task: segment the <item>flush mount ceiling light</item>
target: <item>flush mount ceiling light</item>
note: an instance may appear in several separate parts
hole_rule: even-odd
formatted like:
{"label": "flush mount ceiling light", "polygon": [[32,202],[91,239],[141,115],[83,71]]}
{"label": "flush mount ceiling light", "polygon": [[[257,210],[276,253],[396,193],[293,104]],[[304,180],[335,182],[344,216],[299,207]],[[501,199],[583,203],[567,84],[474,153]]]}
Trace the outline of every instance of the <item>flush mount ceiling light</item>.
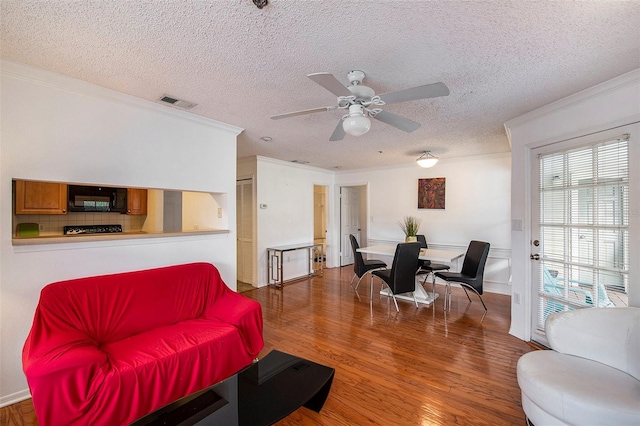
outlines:
{"label": "flush mount ceiling light", "polygon": [[434,156],[429,152],[431,151],[425,151],[416,161],[419,166],[424,168],[428,168],[432,167],[438,162],[438,158]]}
{"label": "flush mount ceiling light", "polygon": [[358,104],[349,106],[349,115],[345,117],[342,123],[342,127],[347,134],[354,136],[358,136],[362,135],[366,133],[370,130],[371,125],[371,121],[364,114],[364,109],[362,105],[356,105]]}

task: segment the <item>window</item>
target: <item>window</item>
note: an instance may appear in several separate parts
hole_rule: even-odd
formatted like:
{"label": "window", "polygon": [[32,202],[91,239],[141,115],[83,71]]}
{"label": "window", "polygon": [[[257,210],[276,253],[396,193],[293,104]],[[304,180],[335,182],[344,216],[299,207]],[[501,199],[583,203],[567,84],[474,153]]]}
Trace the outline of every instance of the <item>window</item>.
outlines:
{"label": "window", "polygon": [[545,318],[552,312],[587,307],[627,306],[629,263],[629,157],[628,134],[618,139],[602,142],[592,145],[539,156],[540,241],[542,250],[539,292],[538,328],[543,329]]}

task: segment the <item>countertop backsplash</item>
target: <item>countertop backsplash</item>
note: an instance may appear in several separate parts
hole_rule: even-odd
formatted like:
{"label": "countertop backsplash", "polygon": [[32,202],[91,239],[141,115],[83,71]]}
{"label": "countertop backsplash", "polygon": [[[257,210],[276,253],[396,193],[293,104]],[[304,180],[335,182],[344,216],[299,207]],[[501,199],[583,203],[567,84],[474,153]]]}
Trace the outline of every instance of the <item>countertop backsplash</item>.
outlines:
{"label": "countertop backsplash", "polygon": [[[63,226],[92,225],[121,225],[123,232],[136,232],[141,231],[146,217],[145,215],[130,215],[118,213],[102,213],[94,212],[90,213],[82,212],[70,212],[63,215],[24,215],[14,216],[14,223],[36,223],[40,225],[40,236],[48,236],[63,235]],[[12,234],[16,235],[16,229],[14,229]]]}

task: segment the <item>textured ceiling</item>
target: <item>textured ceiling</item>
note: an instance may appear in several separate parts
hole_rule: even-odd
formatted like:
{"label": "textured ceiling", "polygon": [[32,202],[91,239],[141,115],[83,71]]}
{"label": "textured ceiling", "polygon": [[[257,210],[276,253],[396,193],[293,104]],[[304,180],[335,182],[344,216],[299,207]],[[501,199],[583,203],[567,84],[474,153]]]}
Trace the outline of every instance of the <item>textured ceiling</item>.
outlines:
{"label": "textured ceiling", "polygon": [[[258,155],[281,159],[307,161],[316,167],[346,169],[409,163],[426,149],[443,158],[506,152],[510,150],[503,122],[561,98],[640,67],[640,1],[422,1],[272,0],[261,10],[251,0],[185,1],[106,0],[102,1],[61,1],[1,0],[1,57],[86,81],[154,102],[164,93],[199,104],[190,112],[246,129],[238,138],[238,157]],[[354,68],[366,71],[365,83],[379,94],[440,81],[447,85],[452,93],[447,97],[406,102],[382,107],[423,124],[415,133],[405,133],[374,119],[369,133],[332,143],[328,140],[344,110],[326,112],[272,121],[269,116],[298,110],[335,105],[335,96],[306,77],[309,73],[330,72],[346,85],[346,73]],[[270,143],[261,140],[262,135],[274,138]]]}

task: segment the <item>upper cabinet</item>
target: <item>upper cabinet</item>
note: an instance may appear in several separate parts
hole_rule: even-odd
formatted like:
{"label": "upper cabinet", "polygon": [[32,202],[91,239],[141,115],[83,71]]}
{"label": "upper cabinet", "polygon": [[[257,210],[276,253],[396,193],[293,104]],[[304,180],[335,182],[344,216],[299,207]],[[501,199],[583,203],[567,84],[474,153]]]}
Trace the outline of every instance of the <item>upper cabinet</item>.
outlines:
{"label": "upper cabinet", "polygon": [[67,185],[62,183],[40,182],[15,180],[15,214],[67,214]]}
{"label": "upper cabinet", "polygon": [[147,189],[128,188],[127,193],[127,214],[134,215],[147,215]]}

